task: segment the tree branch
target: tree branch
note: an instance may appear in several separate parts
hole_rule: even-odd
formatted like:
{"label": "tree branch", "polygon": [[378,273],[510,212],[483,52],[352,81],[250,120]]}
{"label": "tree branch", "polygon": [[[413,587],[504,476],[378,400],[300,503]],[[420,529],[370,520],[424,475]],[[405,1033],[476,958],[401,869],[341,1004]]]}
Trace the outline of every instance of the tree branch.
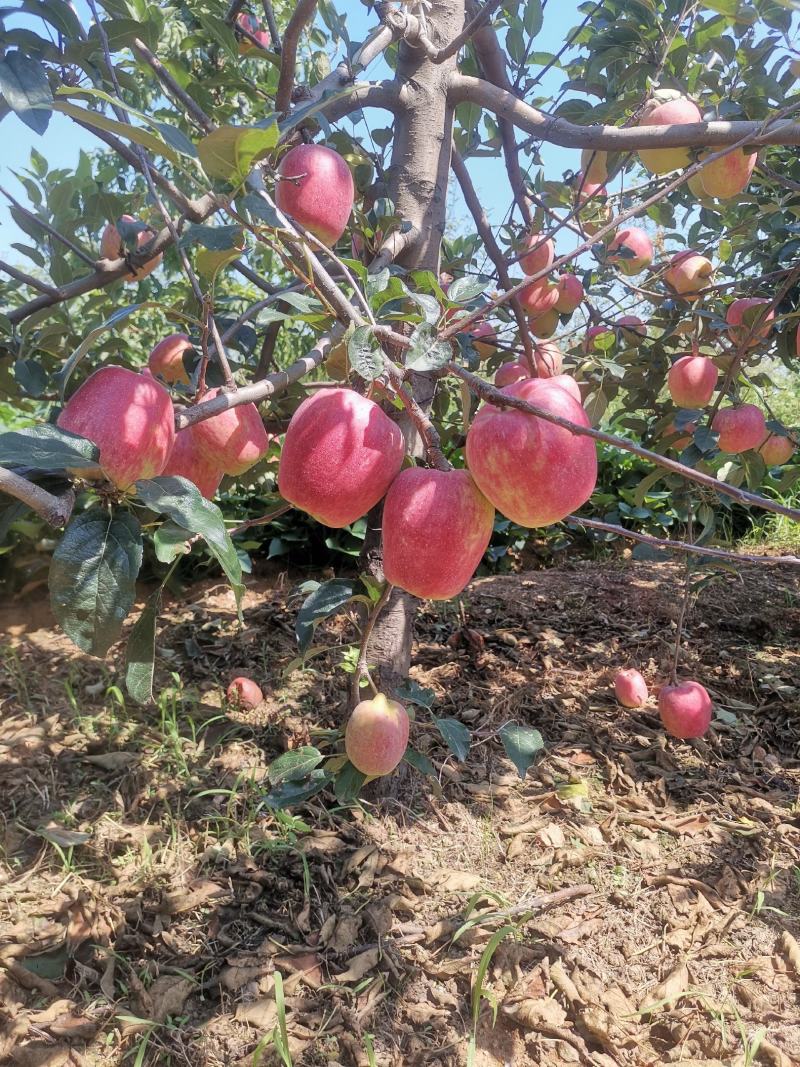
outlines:
{"label": "tree branch", "polygon": [[59,528],[64,526],[70,518],[75,501],[75,493],[69,488],[60,497],[50,493],[36,484],[5,468],[0,468],[0,491],[19,500],[28,506],[50,525]]}
{"label": "tree branch", "polygon": [[49,224],[21,204],[4,188],[0,185],[0,191],[12,205],[26,217],[41,227],[53,238],[63,244],[88,265],[94,267],[95,260],[92,256]]}
{"label": "tree branch", "polygon": [[21,283],[27,285],[36,290],[49,296],[57,296],[58,292],[56,288],[40,280],[21,271],[0,259],[0,270]]}
{"label": "tree branch", "polygon": [[283,36],[279,78],[275,101],[275,109],[279,115],[288,111],[291,101],[291,95],[294,84],[297,50],[301,35],[305,27],[313,17],[316,10],[317,0],[298,0]]}
{"label": "tree branch", "polygon": [[182,105],[200,127],[207,133],[213,131],[216,127],[212,120],[184,89],[178,84],[163,64],[147,47],[140,39],[135,38],[132,46],[134,51],[152,70],[170,95]]}

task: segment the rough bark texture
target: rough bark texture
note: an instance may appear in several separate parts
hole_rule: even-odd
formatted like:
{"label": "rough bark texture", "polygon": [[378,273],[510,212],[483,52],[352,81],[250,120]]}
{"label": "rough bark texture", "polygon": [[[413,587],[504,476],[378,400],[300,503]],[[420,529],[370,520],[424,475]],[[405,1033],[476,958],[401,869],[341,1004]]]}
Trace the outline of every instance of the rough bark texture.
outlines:
{"label": "rough bark texture", "polygon": [[[413,49],[404,42],[400,44],[397,79],[401,88],[396,119],[389,192],[399,216],[411,224],[413,236],[397,260],[405,268],[438,272],[441,243],[445,227],[453,119],[452,105],[448,103],[448,82],[457,65],[454,57],[439,65],[431,63],[421,49]],[[368,659],[375,666],[383,689],[394,689],[408,677],[414,621],[418,600],[396,589],[385,607],[372,635]],[[460,32],[464,24],[464,0],[437,0],[428,17],[428,34],[435,44],[443,47]],[[380,543],[380,508],[370,513],[363,557],[370,573],[383,579]],[[415,375],[413,394],[424,410],[431,405],[435,383],[424,375]],[[411,451],[417,454],[418,444],[410,438]]]}

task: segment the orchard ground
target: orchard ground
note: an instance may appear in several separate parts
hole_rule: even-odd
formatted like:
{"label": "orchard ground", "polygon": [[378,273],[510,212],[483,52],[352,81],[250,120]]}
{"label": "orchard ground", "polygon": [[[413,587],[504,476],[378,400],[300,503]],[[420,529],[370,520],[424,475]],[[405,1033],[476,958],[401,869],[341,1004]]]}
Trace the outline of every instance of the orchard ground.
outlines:
{"label": "orchard ground", "polygon": [[[27,1065],[190,1064],[195,1067],[280,1063],[268,1036],[280,1028],[273,974],[283,974],[288,1060],[295,1064],[464,1065],[475,1018],[476,1065],[642,1064],[789,1065],[800,1062],[800,652],[800,582],[789,569],[746,568],[706,587],[689,619],[684,674],[703,680],[721,713],[704,739],[689,744],[666,739],[652,701],[645,710],[625,710],[613,699],[613,674],[621,665],[639,665],[654,692],[670,661],[682,565],[634,563],[625,556],[599,562],[575,559],[557,568],[475,580],[459,603],[424,606],[416,628],[412,680],[435,693],[434,715],[459,717],[475,732],[466,762],[456,763],[420,708],[411,739],[434,765],[434,780],[406,771],[367,791],[360,806],[345,809],[323,794],[288,814],[260,810],[268,764],[285,749],[308,743],[314,730],[340,726],[347,677],[341,670],[341,644],[351,640],[345,615],[322,624],[315,641],[330,650],[305,671],[284,672],[296,654],[293,610],[285,601],[298,576],[276,572],[249,581],[241,630],[230,591],[221,583],[198,585],[168,604],[158,642],[158,707],[137,710],[118,689],[119,656],[105,664],[79,653],[53,625],[45,602],[29,592],[2,611],[0,778],[3,782],[2,995],[14,1021],[0,1038],[0,1061]],[[522,781],[504,755],[495,732],[511,719],[540,729],[546,746]],[[235,674],[248,674],[262,686],[266,699],[254,712],[227,712],[220,693]]]}

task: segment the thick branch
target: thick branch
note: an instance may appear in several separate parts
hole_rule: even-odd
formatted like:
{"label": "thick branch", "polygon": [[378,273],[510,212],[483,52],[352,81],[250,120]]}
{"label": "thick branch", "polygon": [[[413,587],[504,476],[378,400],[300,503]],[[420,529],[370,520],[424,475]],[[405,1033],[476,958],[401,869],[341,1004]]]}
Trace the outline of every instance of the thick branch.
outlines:
{"label": "thick branch", "polygon": [[297,50],[302,31],[314,15],[318,0],[298,0],[283,36],[279,79],[275,101],[276,112],[280,115],[288,110],[294,84]]}
{"label": "thick branch", "polygon": [[50,493],[41,487],[13,472],[4,468],[0,468],[0,491],[19,500],[28,506],[50,525],[59,528],[64,526],[69,519],[75,502],[75,495],[71,488],[59,496]]}
{"label": "thick branch", "polygon": [[0,259],[0,270],[16,280],[36,290],[49,296],[57,296],[58,292],[56,288],[36,278],[21,271]]}

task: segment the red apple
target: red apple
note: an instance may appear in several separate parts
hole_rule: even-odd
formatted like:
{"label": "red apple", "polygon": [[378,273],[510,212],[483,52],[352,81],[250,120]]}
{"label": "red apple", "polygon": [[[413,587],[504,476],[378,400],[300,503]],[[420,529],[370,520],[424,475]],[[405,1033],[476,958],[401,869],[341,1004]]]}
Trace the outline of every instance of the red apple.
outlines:
{"label": "red apple", "polygon": [[[99,462],[109,480],[122,490],[138,480],[156,477],[162,473],[175,441],[174,412],[169,392],[153,378],[120,367],[106,366],[94,372],[72,395],[58,417],[57,426],[89,439],[100,449]],[[88,475],[88,471],[76,469],[73,473],[79,477]]]}
{"label": "red apple", "polygon": [[388,698],[379,692],[374,698],[361,701],[352,712],[345,728],[345,750],[350,761],[357,770],[368,776],[380,776],[392,772],[401,761],[407,748],[409,733],[409,717],[403,705]]}
{"label": "red apple", "polygon": [[[270,34],[262,28],[259,20],[245,13],[240,13],[236,20],[237,25],[251,33],[264,49],[268,49],[271,42]],[[259,52],[259,48],[247,37],[241,37],[238,42],[238,51],[241,56],[247,56]]]}
{"label": "red apple", "polygon": [[532,275],[544,270],[549,269],[553,262],[555,254],[553,241],[549,238],[544,238],[539,232],[528,235],[522,244],[521,249],[525,254],[520,258],[520,266],[526,275]]}
{"label": "red apple", "polygon": [[351,215],[354,199],[354,184],[349,166],[339,154],[326,146],[315,144],[302,144],[293,148],[282,158],[278,168],[278,179],[275,197],[278,208],[329,246],[333,246],[343,234]]}
{"label": "red apple", "polygon": [[741,345],[747,341],[747,347],[755,347],[768,336],[771,330],[771,322],[774,318],[775,313],[773,308],[766,312],[766,306],[772,302],[766,298],[737,298],[727,307],[726,320],[729,326],[729,335],[734,344]]}
{"label": "red apple", "polygon": [[[729,199],[742,193],[748,185],[758,157],[756,153],[745,153],[743,149],[739,148],[710,163],[695,175],[696,188],[702,189],[705,195],[718,199]],[[706,158],[710,153],[702,153],[700,159]]]}
{"label": "red apple", "polygon": [[694,297],[709,285],[714,268],[711,262],[705,257],[693,250],[686,250],[673,256],[667,269],[664,274],[665,281],[680,295],[688,297]]}
{"label": "red apple", "polygon": [[772,433],[762,442],[758,450],[768,467],[783,465],[791,459],[794,453],[794,444],[788,436]]}
{"label": "red apple", "polygon": [[547,380],[565,390],[582,406],[582,398],[579,385],[575,379],[569,374],[557,374]]}
{"label": "red apple", "polygon": [[607,260],[611,264],[616,265],[623,274],[631,276],[639,273],[652,263],[653,257],[653,247],[650,237],[644,229],[631,226],[618,230],[609,246]]}
{"label": "red apple", "polygon": [[[227,409],[219,414],[203,421],[193,424],[195,444],[202,458],[212,467],[230,475],[241,475],[267,454],[270,441],[257,407],[253,402]],[[205,393],[201,399],[205,402],[213,399],[222,392],[218,387]]]}
{"label": "red apple", "polygon": [[181,476],[192,482],[206,499],[212,499],[216,493],[224,472],[211,464],[201,450],[196,439],[195,426],[190,426],[178,431],[172,451],[162,472],[163,476]]}
{"label": "red apple", "polygon": [[502,388],[515,382],[532,376],[529,369],[521,359],[520,361],[507,362],[498,367],[494,377],[494,383],[497,388]]}
{"label": "red apple", "polygon": [[166,337],[155,345],[148,359],[148,370],[168,383],[176,383],[189,384],[189,377],[184,367],[183,358],[183,353],[193,348],[192,343],[187,335],[182,333],[176,333]]}
{"label": "red apple", "polygon": [[659,713],[665,729],[671,736],[682,739],[698,738],[704,735],[708,729],[712,718],[713,707],[709,694],[703,686],[693,680],[676,685],[663,686],[659,692],[658,701]]}
{"label": "red apple", "polygon": [[226,696],[229,703],[242,709],[250,710],[258,706],[264,700],[262,691],[258,685],[251,679],[244,676],[240,676],[233,679],[226,691]]}
{"label": "red apple", "polygon": [[615,320],[614,324],[615,328],[619,330],[623,341],[630,346],[637,346],[647,339],[648,333],[646,324],[637,316],[625,315]]}
{"label": "red apple", "polygon": [[583,286],[579,278],[575,274],[564,273],[560,275],[557,285],[558,298],[554,306],[560,314],[572,314],[582,302],[585,295]]}
{"label": "red apple", "polygon": [[667,380],[669,392],[674,403],[679,407],[691,409],[705,407],[710,401],[716,386],[718,377],[717,367],[710,358],[698,355],[686,355],[678,359],[670,368]]}
{"label": "red apple", "polygon": [[614,682],[615,693],[618,700],[622,705],[628,708],[636,708],[644,706],[648,702],[649,692],[645,679],[638,670],[631,668],[621,670],[616,674]]}
{"label": "red apple", "polygon": [[480,359],[487,359],[497,351],[496,344],[496,332],[494,327],[489,323],[485,321],[480,321],[471,328],[470,333],[472,339],[472,343]]}
{"label": "red apple", "polygon": [[694,433],[697,427],[697,422],[692,422],[682,428],[684,432],[679,431],[674,421],[667,426],[663,434],[667,437],[677,433],[683,433],[671,443],[669,447],[676,450],[681,451],[685,448],[692,442]]}
{"label": "red apple", "polygon": [[[545,526],[559,521],[587,501],[595,487],[597,476],[597,457],[594,441],[527,412],[485,404],[477,413],[467,434],[466,447],[467,464],[479,488],[504,516],[525,527]],[[583,427],[589,427],[590,423],[580,403],[555,379],[526,379],[501,390],[505,395],[519,398]]]}
{"label": "red apple", "polygon": [[534,346],[534,359],[538,378],[551,378],[562,373],[563,355],[560,348],[555,342],[547,340],[538,340]]}
{"label": "red apple", "polygon": [[529,319],[528,323],[529,329],[533,336],[540,339],[553,337],[559,325],[559,316],[557,311],[554,307],[549,310],[544,312]]}
{"label": "red apple", "polygon": [[767,432],[764,414],[754,404],[744,404],[738,407],[719,409],[712,422],[712,429],[719,434],[718,448],[724,453],[739,453],[756,448],[763,442]]}
{"label": "red apple", "polygon": [[[100,243],[101,258],[114,260],[125,257],[126,249],[118,229],[113,223],[108,223],[102,233]],[[163,252],[158,254],[134,271],[129,274],[126,280],[131,282],[142,280],[159,266],[163,258]],[[143,230],[137,234],[137,248],[141,248],[146,245],[152,240],[154,235],[149,230]],[[121,215],[120,221],[133,225],[137,220],[129,214]]]}
{"label": "red apple", "polygon": [[405,452],[403,435],[398,426],[372,401],[347,388],[323,389],[304,400],[293,416],[286,433],[280,459],[278,478],[279,491],[285,499],[327,526],[337,528],[346,526],[367,513],[383,497],[400,470]]}
{"label": "red apple", "polygon": [[559,291],[558,286],[550,283],[545,279],[528,284],[519,291],[518,297],[526,314],[532,317],[540,316],[554,308],[559,298]]}
{"label": "red apple", "polygon": [[493,531],[494,508],[479,490],[470,474],[464,470],[443,471],[417,467],[404,470],[395,478],[386,495],[383,512],[383,567],[386,580],[420,598],[434,600],[449,600],[461,593],[473,576],[488,545]]}
{"label": "red apple", "polygon": [[[702,121],[702,114],[694,102],[677,91],[668,89],[656,91],[641,113],[637,125],[642,126],[664,126],[690,124]],[[640,149],[638,153],[642,165],[653,174],[662,174],[687,167],[691,163],[690,153],[687,148],[678,147],[662,149]]]}
{"label": "red apple", "polygon": [[608,351],[597,348],[595,344],[595,339],[604,335],[613,335],[613,328],[603,324],[597,324],[590,327],[586,330],[582,344],[583,351],[588,354],[597,351]]}

